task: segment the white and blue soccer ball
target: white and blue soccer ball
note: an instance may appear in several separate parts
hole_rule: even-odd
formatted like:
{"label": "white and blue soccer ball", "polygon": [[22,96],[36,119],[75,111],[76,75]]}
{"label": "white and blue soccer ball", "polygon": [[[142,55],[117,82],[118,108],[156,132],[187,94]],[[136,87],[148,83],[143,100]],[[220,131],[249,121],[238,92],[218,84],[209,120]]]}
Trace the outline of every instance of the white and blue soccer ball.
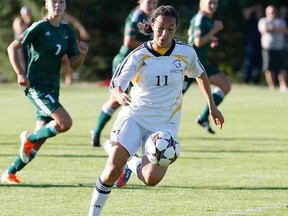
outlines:
{"label": "white and blue soccer ball", "polygon": [[154,164],[156,165],[163,166],[167,166],[175,162],[179,155],[180,151],[180,144],[176,141],[173,138],[170,134],[171,133],[159,131],[152,134],[147,140],[145,146],[146,151],[146,155],[149,161]]}

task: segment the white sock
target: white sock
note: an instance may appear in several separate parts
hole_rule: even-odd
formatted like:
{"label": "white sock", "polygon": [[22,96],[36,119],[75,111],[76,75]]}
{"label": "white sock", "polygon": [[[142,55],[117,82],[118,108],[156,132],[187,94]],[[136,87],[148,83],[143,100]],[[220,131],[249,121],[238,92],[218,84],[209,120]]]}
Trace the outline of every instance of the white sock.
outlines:
{"label": "white sock", "polygon": [[96,183],[93,192],[88,216],[99,216],[108,198],[112,188],[112,186],[109,186],[102,182],[100,178],[96,181]]}
{"label": "white sock", "polygon": [[129,160],[128,160],[127,164],[129,169],[131,169],[133,173],[135,173],[138,177],[138,173],[139,169],[138,167],[140,167],[142,163],[142,158],[136,157],[138,156],[134,156]]}
{"label": "white sock", "polygon": [[107,114],[111,116],[112,116],[115,111],[116,110],[112,108],[110,103],[108,100],[102,107],[102,111]]}

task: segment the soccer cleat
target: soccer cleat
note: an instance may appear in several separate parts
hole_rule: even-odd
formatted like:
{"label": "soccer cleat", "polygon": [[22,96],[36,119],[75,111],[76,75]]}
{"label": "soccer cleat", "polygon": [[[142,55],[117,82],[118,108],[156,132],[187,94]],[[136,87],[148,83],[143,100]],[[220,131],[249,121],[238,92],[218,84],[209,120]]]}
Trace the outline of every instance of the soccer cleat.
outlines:
{"label": "soccer cleat", "polygon": [[115,181],[115,186],[118,188],[120,188],[126,185],[128,181],[129,180],[132,173],[131,169],[128,168],[127,164],[126,164],[123,172],[116,182]]}
{"label": "soccer cleat", "polygon": [[200,116],[198,118],[197,116],[196,123],[197,123],[201,126],[207,130],[207,132],[212,133],[210,134],[215,134],[215,133],[210,126],[210,124],[208,120],[202,120]]}
{"label": "soccer cleat", "polygon": [[29,161],[30,154],[32,149],[34,146],[34,144],[29,141],[27,137],[28,137],[29,132],[27,131],[23,131],[20,136],[21,142],[20,150],[19,152],[21,160],[25,163],[28,163]]}
{"label": "soccer cleat", "polygon": [[96,137],[93,130],[92,129],[90,133],[91,137],[90,144],[94,147],[100,147],[100,139],[97,135]]}
{"label": "soccer cleat", "polygon": [[13,173],[9,174],[5,172],[1,175],[1,182],[5,184],[5,183],[8,184],[18,184],[20,183],[20,179],[14,174]]}

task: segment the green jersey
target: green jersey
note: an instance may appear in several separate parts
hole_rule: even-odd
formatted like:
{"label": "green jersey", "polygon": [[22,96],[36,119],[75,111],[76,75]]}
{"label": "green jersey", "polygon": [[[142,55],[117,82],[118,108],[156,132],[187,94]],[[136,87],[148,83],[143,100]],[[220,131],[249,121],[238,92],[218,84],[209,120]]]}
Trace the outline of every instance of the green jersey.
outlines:
{"label": "green jersey", "polygon": [[60,85],[60,72],[62,61],[62,57],[66,54],[70,57],[79,55],[76,40],[76,36],[74,30],[67,24],[62,21],[59,27],[52,26],[48,20],[42,20],[32,24],[32,25],[21,34],[17,40],[24,46],[28,46],[28,56],[27,77],[30,82],[30,87],[35,87],[39,89],[44,89],[48,90],[55,89],[59,89]]}
{"label": "green jersey", "polygon": [[193,46],[201,62],[204,66],[208,64],[207,62],[208,52],[208,51],[210,47],[210,43],[211,41],[208,42],[204,45],[199,48],[198,49],[195,45],[194,47],[194,39],[197,38],[203,37],[205,35],[212,29],[214,24],[214,20],[206,16],[201,12],[199,12],[191,19],[190,24],[190,26],[191,34],[188,39],[188,43]]}
{"label": "green jersey", "polygon": [[[145,42],[151,39],[151,35],[145,35],[139,32],[139,30],[138,25],[137,27],[138,22],[142,22],[143,20],[147,19],[147,16],[138,8],[134,8],[127,17],[125,23],[124,35],[131,35],[136,37],[136,40]],[[119,52],[123,55],[126,56],[133,50],[123,45],[122,46]]]}

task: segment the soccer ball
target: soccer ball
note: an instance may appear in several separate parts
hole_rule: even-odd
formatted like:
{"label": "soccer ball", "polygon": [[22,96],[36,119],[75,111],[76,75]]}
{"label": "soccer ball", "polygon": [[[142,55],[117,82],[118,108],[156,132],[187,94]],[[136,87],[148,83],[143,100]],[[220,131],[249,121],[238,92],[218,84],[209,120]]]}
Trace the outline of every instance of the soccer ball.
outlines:
{"label": "soccer ball", "polygon": [[171,164],[175,161],[179,155],[180,151],[180,144],[176,141],[173,138],[168,132],[160,132],[153,133],[147,140],[145,145],[146,155],[149,161],[153,163],[154,164],[161,166],[167,166]]}

